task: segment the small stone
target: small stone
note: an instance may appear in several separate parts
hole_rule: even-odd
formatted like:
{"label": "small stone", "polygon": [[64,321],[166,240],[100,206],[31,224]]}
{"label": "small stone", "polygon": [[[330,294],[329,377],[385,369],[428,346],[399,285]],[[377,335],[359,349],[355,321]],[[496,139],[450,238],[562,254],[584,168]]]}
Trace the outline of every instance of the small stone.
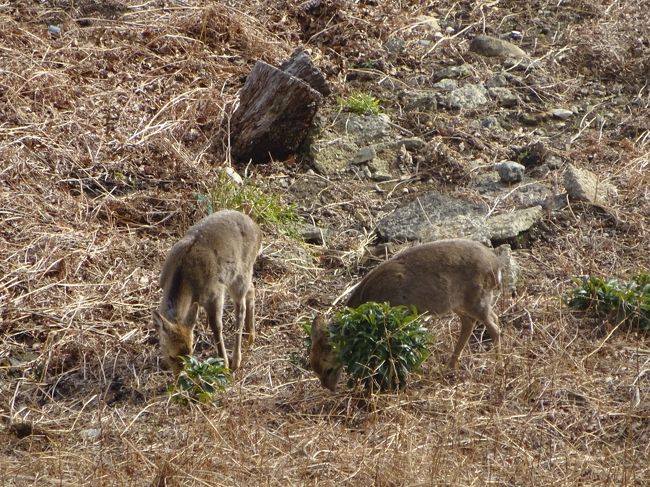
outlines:
{"label": "small stone", "polygon": [[376,156],[376,151],[373,145],[359,149],[350,162],[350,163],[357,165],[361,164],[366,163],[373,160]]}
{"label": "small stone", "polygon": [[500,129],[502,127],[501,126],[498,120],[495,116],[489,116],[481,120],[480,124],[482,128],[492,130]]}
{"label": "small stone", "polygon": [[519,97],[510,90],[506,88],[500,87],[496,87],[490,88],[488,90],[489,95],[497,100],[499,104],[504,107],[509,108],[517,106],[519,102]]}
{"label": "small stone", "polygon": [[436,17],[425,15],[419,15],[416,19],[418,26],[422,26],[425,30],[429,30],[431,32],[440,32],[441,28],[438,21]]}
{"label": "small stone", "polygon": [[79,435],[82,439],[89,440],[93,441],[98,440],[101,435],[101,429],[95,428],[89,428],[79,431]]}
{"label": "small stone", "polygon": [[570,118],[574,115],[573,111],[566,109],[559,108],[557,109],[553,109],[551,112],[552,116],[557,119],[566,120]]}
{"label": "small stone", "polygon": [[555,155],[551,154],[548,154],[544,161],[545,163],[549,168],[551,170],[559,169],[562,165],[563,162],[561,158]]}
{"label": "small stone", "polygon": [[416,151],[424,147],[425,141],[418,137],[412,137],[399,139],[394,143],[392,145],[391,143],[392,147],[399,148],[403,146],[409,151]]}
{"label": "small stone", "polygon": [[488,103],[487,91],[480,83],[475,85],[466,85],[452,91],[447,96],[445,103],[449,108],[471,110],[479,107]]}
{"label": "small stone", "polygon": [[405,45],[405,41],[402,39],[397,37],[393,37],[389,39],[384,43],[384,49],[391,54],[395,55],[399,54],[403,52]]}
{"label": "small stone", "polygon": [[522,124],[529,126],[535,126],[540,124],[544,122],[548,119],[548,114],[543,112],[538,112],[534,113],[525,113],[520,116],[520,120]]}
{"label": "small stone", "polygon": [[435,88],[441,91],[450,91],[454,90],[458,88],[458,83],[456,80],[450,79],[443,79],[432,85],[434,89]]}
{"label": "small stone", "polygon": [[597,175],[590,171],[577,168],[573,165],[569,164],[565,173],[564,185],[570,199],[580,201],[585,201],[594,204],[605,204],[612,198],[617,197],[617,190],[615,186],[610,183],[599,179]]}
{"label": "small stone", "polygon": [[527,57],[527,54],[521,48],[509,42],[494,37],[483,35],[481,35],[474,38],[471,42],[469,48],[472,51],[478,54],[488,57],[513,58],[519,59]]}
{"label": "small stone", "polygon": [[327,230],[316,226],[311,224],[304,224],[300,230],[300,235],[305,242],[310,244],[321,245],[324,243],[324,237],[327,236],[328,232]]}
{"label": "small stone", "polygon": [[225,174],[234,182],[238,185],[239,185],[243,184],[243,180],[241,176],[239,175],[237,171],[230,166],[227,166],[224,170]]}
{"label": "small stone", "polygon": [[516,162],[512,161],[505,161],[496,165],[496,169],[498,173],[501,180],[505,183],[514,183],[522,181],[524,174],[525,170],[525,166]]}
{"label": "small stone", "polygon": [[499,74],[491,78],[485,82],[485,86],[488,88],[502,88],[508,86],[508,82],[507,78],[503,75]]}

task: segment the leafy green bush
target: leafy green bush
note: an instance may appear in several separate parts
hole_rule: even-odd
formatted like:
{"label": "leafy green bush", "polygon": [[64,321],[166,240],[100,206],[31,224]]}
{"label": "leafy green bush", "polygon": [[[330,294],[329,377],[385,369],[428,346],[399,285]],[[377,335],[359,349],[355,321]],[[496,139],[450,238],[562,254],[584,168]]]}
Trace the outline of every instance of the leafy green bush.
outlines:
{"label": "leafy green bush", "polygon": [[285,203],[279,195],[265,192],[249,180],[244,180],[242,184],[238,184],[223,171],[218,177],[215,188],[207,195],[201,194],[196,195],[198,201],[206,204],[209,214],[218,209],[231,209],[241,211],[248,214],[262,226],[273,228],[290,237],[297,238],[301,219],[296,210],[295,205]]}
{"label": "leafy green bush", "polygon": [[587,276],[575,279],[576,288],[570,294],[566,300],[569,306],[580,310],[593,309],[600,313],[613,315],[618,318],[647,331],[650,331],[650,273],[641,273],[627,282],[614,279],[606,280],[593,276]]}
{"label": "leafy green bush", "polygon": [[367,93],[359,92],[354,92],[347,97],[342,97],[338,98],[338,103],[339,109],[362,115],[377,115],[382,112],[377,99]]}
{"label": "leafy green bush", "polygon": [[369,302],[361,305],[355,309],[347,308],[336,315],[335,320],[330,329],[330,340],[352,382],[357,383],[370,392],[402,389],[405,385],[410,372],[417,371],[429,355],[430,335],[428,329],[423,326],[422,317],[414,307],[399,306],[393,307],[386,303]]}
{"label": "leafy green bush", "polygon": [[217,401],[217,393],[224,390],[231,380],[231,374],[229,369],[224,366],[224,362],[222,358],[210,358],[205,361],[201,362],[192,356],[181,356],[180,359],[183,363],[183,369],[177,378],[176,383],[170,386],[168,391],[174,401],[185,405],[194,400],[204,403],[209,403]]}

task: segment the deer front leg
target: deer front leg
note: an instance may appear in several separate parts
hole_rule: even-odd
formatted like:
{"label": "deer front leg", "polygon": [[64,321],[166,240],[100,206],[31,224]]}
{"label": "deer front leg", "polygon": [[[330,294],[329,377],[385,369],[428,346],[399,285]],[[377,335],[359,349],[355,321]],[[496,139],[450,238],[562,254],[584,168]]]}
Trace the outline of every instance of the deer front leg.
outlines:
{"label": "deer front leg", "polygon": [[245,306],[246,308],[244,329],[247,336],[246,343],[246,348],[250,348],[253,344],[256,336],[255,327],[255,287],[251,284],[246,294],[246,302]]}
{"label": "deer front leg", "polygon": [[218,349],[219,356],[223,359],[225,367],[229,367],[229,363],[222,331],[223,325],[223,321],[224,291],[220,290],[210,302],[207,311],[209,325],[213,333]]}

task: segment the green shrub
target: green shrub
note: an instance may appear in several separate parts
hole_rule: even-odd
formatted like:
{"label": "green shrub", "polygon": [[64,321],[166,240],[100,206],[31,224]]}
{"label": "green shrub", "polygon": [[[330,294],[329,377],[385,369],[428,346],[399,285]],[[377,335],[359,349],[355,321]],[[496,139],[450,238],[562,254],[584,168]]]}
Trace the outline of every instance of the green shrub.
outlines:
{"label": "green shrub", "polygon": [[614,279],[606,280],[593,276],[587,276],[573,280],[577,286],[566,299],[567,305],[580,310],[593,309],[602,314],[611,315],[630,324],[650,332],[650,273],[641,273],[627,282]]}
{"label": "green shrub", "polygon": [[197,201],[206,205],[209,213],[222,209],[231,209],[241,211],[248,214],[263,227],[275,229],[284,234],[293,238],[298,238],[301,219],[297,212],[295,205],[284,203],[280,195],[265,192],[248,179],[240,185],[223,172],[218,177],[215,188],[207,195],[197,194]]}
{"label": "green shrub", "polygon": [[183,363],[183,370],[179,375],[175,383],[169,387],[168,391],[174,401],[185,405],[192,401],[198,401],[204,403],[211,403],[216,401],[218,392],[224,391],[226,387],[231,381],[231,374],[229,369],[224,366],[224,362],[222,358],[210,358],[205,361],[201,362],[192,356],[181,356],[180,359]]}
{"label": "green shrub", "polygon": [[398,306],[392,307],[387,304],[368,302],[354,309],[348,308],[336,314],[335,320],[330,329],[330,340],[353,384],[357,383],[371,393],[377,391],[393,391],[404,387],[409,373],[417,371],[429,355],[430,335],[428,329],[423,326],[422,317],[414,307]]}
{"label": "green shrub", "polygon": [[342,97],[338,98],[338,103],[339,109],[362,115],[377,115],[382,112],[377,99],[367,93],[359,92],[354,92],[347,97]]}

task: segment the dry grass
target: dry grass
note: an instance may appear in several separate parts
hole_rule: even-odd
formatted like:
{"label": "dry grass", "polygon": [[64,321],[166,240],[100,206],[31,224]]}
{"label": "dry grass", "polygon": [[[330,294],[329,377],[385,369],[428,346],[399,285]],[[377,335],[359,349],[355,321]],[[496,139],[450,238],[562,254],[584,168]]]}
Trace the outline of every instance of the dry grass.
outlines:
{"label": "dry grass", "polygon": [[[650,481],[650,340],[648,335],[566,309],[560,302],[574,275],[589,273],[620,277],[650,269],[648,222],[650,217],[647,64],[649,31],[645,2],[609,2],[601,9],[588,2],[502,2],[479,6],[465,2],[380,2],[379,6],[324,0],[319,11],[305,12],[307,2],[258,0],[244,9],[239,2],[17,1],[0,5],[0,485],[16,485],[647,485]],[[463,355],[460,376],[448,379],[443,368],[459,325],[451,318],[439,320],[438,344],[422,375],[403,395],[375,397],[369,404],[344,392],[331,396],[294,357],[304,352],[300,322],[325,308],[366,268],[367,232],[403,195],[404,182],[387,182],[379,194],[369,182],[321,178],[287,161],[250,169],[256,181],[296,202],[305,216],[334,230],[323,247],[301,246],[268,230],[256,274],[259,338],[220,405],[185,408],[169,403],[165,388],[171,376],[159,367],[149,312],[160,297],[156,279],[165,253],[190,224],[204,214],[194,194],[207,192],[228,160],[226,123],[242,79],[259,57],[275,64],[286,58],[296,43],[309,41],[315,57],[340,91],[347,67],[381,55],[380,42],[403,28],[414,14],[433,12],[456,28],[504,32],[529,26],[526,49],[542,59],[536,73],[519,86],[523,111],[590,101],[594,109],[548,143],[562,156],[611,180],[619,187],[619,200],[606,212],[578,206],[548,217],[539,237],[517,255],[524,273],[517,295],[499,301],[504,333],[505,363],[497,365],[476,340]],[[474,115],[439,112],[433,119],[396,112],[395,121],[405,129],[444,142],[462,158],[491,162],[540,135],[527,129],[491,137],[475,130]],[[365,88],[390,101],[386,80],[425,88],[436,63],[471,62],[477,79],[489,78],[492,64],[467,54],[467,39],[458,35],[430,52],[410,50],[401,63],[368,70]],[[204,328],[196,351],[205,357],[216,350]],[[410,193],[438,185],[453,187],[435,180],[409,183]],[[48,23],[61,26],[61,35],[47,34]],[[554,28],[542,38],[533,36],[545,25]]]}

